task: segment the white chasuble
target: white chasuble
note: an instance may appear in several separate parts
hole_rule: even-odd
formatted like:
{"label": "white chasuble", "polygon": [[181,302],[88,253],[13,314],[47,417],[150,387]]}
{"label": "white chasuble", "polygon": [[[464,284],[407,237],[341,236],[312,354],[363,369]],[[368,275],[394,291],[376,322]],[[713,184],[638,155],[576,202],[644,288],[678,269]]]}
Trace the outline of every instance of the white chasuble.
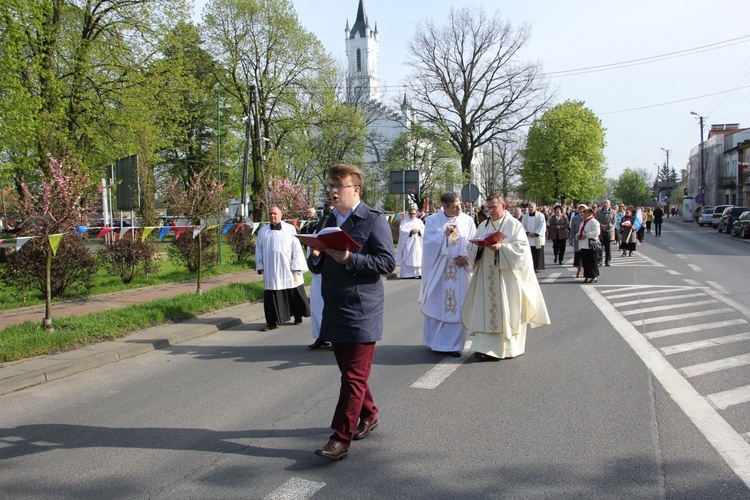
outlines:
{"label": "white chasuble", "polygon": [[[422,275],[422,271],[423,237],[425,229],[424,223],[418,218],[407,218],[400,223],[399,232],[398,246],[395,257],[396,264],[400,266],[400,277],[405,278],[417,277]],[[416,234],[410,233],[414,228],[420,232]]]}
{"label": "white chasuble", "polygon": [[[526,324],[534,328],[550,324],[547,308],[535,274],[526,231],[521,223],[506,212],[497,222],[489,220],[481,224],[477,232],[477,239],[498,230],[507,236],[497,254],[491,248],[484,248],[480,260],[475,266],[473,278],[469,287],[462,312],[462,321],[472,339],[471,350],[499,358],[506,358],[521,355],[525,350]],[[470,256],[475,261],[477,252],[477,247],[471,249]]]}
{"label": "white chasuble", "polygon": [[295,288],[304,283],[303,272],[308,270],[305,257],[299,239],[295,237],[296,229],[290,224],[281,221],[281,230],[271,230],[270,225],[266,225],[259,230],[256,245],[256,270],[263,270],[263,277],[265,290],[282,290]]}

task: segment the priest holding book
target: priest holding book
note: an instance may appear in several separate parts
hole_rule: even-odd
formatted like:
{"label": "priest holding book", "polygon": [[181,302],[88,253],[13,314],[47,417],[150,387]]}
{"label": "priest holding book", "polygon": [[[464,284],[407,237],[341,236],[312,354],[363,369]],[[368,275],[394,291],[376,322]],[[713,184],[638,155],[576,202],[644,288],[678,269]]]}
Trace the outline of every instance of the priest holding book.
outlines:
{"label": "priest holding book", "polygon": [[471,339],[471,350],[475,351],[474,356],[483,361],[492,361],[519,356],[525,352],[526,332],[528,324],[533,328],[551,324],[542,293],[534,272],[533,260],[529,248],[529,239],[522,224],[505,210],[506,204],[504,197],[492,194],[485,202],[490,218],[479,226],[476,237],[481,238],[488,234],[499,232],[505,236],[496,243],[486,246],[472,245],[468,256],[474,264],[474,272],[461,313],[461,317]]}

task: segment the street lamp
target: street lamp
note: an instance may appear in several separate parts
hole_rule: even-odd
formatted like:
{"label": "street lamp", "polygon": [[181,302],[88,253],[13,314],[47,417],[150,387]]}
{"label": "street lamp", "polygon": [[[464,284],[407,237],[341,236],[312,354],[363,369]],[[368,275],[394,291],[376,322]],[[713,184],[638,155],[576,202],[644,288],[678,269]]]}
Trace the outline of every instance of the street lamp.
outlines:
{"label": "street lamp", "polygon": [[701,205],[705,206],[705,194],[704,196],[705,188],[704,159],[704,137],[703,133],[704,127],[704,117],[693,111],[689,114],[699,117],[700,133],[700,180],[701,184],[699,188],[699,193],[703,195],[702,198]]}

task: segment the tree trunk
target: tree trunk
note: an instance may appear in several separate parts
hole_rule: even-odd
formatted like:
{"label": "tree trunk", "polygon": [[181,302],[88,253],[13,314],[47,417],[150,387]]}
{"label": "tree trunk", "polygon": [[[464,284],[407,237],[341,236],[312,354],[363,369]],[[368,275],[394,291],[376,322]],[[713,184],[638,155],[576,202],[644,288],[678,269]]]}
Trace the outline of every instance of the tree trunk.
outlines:
{"label": "tree trunk", "polygon": [[197,294],[200,295],[202,294],[202,235],[200,232],[198,235],[198,258],[197,281]]}
{"label": "tree trunk", "polygon": [[54,331],[52,324],[52,320],[51,316],[52,312],[51,306],[52,302],[51,295],[51,277],[52,255],[52,248],[47,244],[46,257],[46,265],[45,288],[46,301],[45,310],[45,317],[43,320],[43,327],[46,331],[50,332]]}

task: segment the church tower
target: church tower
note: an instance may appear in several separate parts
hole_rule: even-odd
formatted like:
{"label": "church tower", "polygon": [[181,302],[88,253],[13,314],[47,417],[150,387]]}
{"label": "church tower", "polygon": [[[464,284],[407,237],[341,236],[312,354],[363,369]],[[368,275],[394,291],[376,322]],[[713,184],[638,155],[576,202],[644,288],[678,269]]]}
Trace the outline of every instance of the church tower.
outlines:
{"label": "church tower", "polygon": [[370,27],[369,21],[365,12],[364,0],[359,0],[357,16],[354,24],[350,30],[348,19],[345,30],[346,53],[348,62],[347,91],[349,102],[356,103],[367,102],[371,100],[381,101],[380,83],[377,75],[379,46],[377,22],[373,31]]}

